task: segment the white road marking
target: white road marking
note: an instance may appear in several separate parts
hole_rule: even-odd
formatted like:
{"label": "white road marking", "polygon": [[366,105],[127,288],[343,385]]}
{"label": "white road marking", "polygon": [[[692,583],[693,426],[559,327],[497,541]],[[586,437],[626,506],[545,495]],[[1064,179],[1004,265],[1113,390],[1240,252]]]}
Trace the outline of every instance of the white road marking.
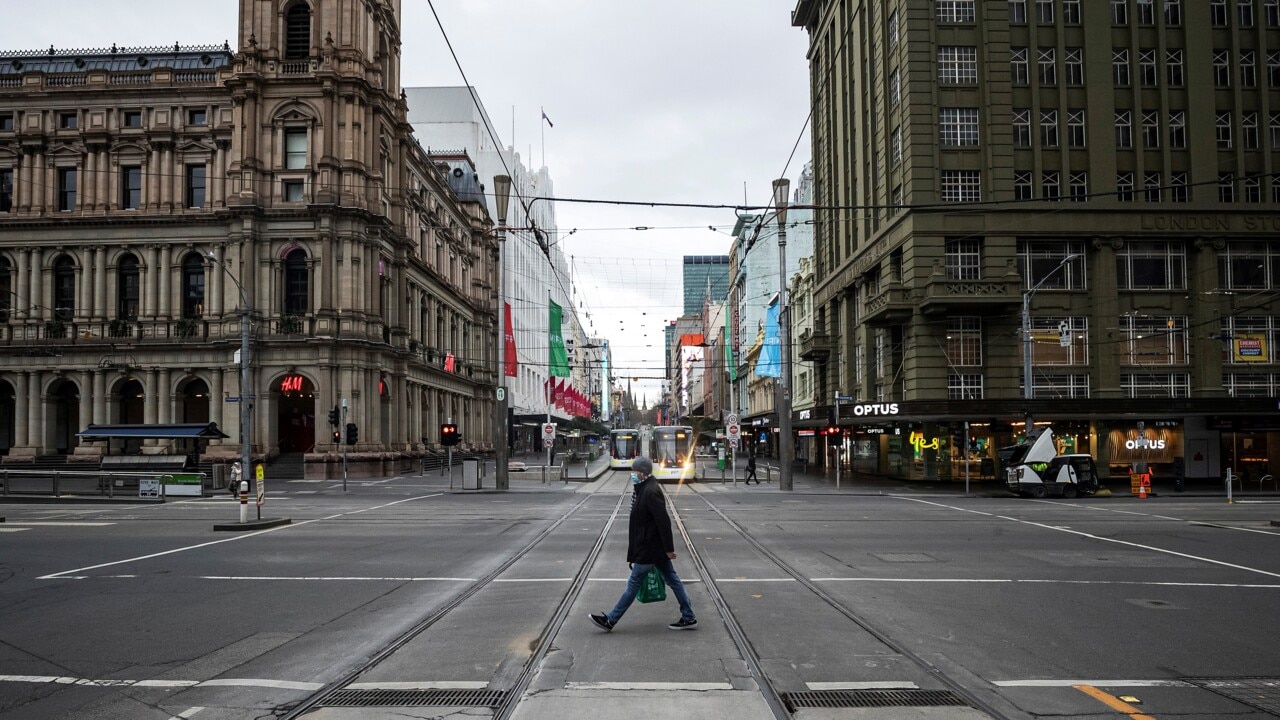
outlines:
{"label": "white road marking", "polygon": [[[994,517],[1013,522],[1071,534],[1097,540],[1171,555],[1268,576],[1280,578],[1280,574],[1246,566],[1170,550],[1153,546],[1105,537],[1066,528],[996,514]],[[970,512],[963,509],[917,498],[902,498],[912,501],[949,509]]]}
{"label": "white road marking", "polygon": [[1105,512],[1142,516],[1217,528],[1271,535],[1280,535],[1280,532],[1262,529],[1249,528],[1222,524],[1206,521],[1194,520],[1134,511],[1129,511],[1075,503],[1068,503],[1044,500],[1033,500],[1033,502],[1040,502],[1053,505],[1060,505]]}
{"label": "white road marking", "polygon": [[866,582],[889,583],[952,583],[993,584],[1042,584],[1148,586],[1216,588],[1273,589],[1280,589],[1280,584],[1207,583],[1162,581],[1125,581],[1046,579],[993,579],[971,578],[919,578],[825,577],[810,579],[815,582]]}
{"label": "white road marking", "polygon": [[115,525],[115,522],[86,522],[64,521],[28,521],[16,520],[14,521],[6,521],[8,525],[32,526],[43,527],[101,527]]}
{"label": "white road marking", "polygon": [[205,708],[201,707],[192,707],[176,716],[176,718],[188,718],[192,717],[200,712]]}
{"label": "white road marking", "polygon": [[340,577],[306,576],[293,577],[289,576],[196,576],[196,579],[207,580],[236,581],[362,581],[419,582],[435,581],[456,582],[475,582],[476,578],[450,577],[373,577],[351,576]]}
{"label": "white road marking", "polygon": [[69,570],[38,577],[37,580],[54,579],[84,579],[84,576],[76,576],[72,574],[159,557],[229,542],[233,542],[266,534],[290,529],[368,511],[389,507],[407,502],[441,496],[443,492],[429,495],[407,498],[382,505],[346,513],[340,513],[328,516],[235,536],[224,539],[182,547],[156,553]]}
{"label": "white road marking", "polygon": [[807,682],[806,685],[810,690],[817,691],[855,690],[874,689],[916,689],[920,686],[910,681],[886,681],[882,682],[868,681],[851,681],[849,682]]}
{"label": "white road marking", "polygon": [[26,527],[14,527],[12,528],[0,526],[0,533],[12,533],[25,531],[31,529]]}
{"label": "white road marking", "polygon": [[733,690],[732,683],[701,682],[567,682],[564,689],[577,690],[633,690],[692,691]]}
{"label": "white road marking", "polygon": [[352,683],[346,686],[347,689],[360,690],[429,690],[433,689],[454,690],[475,690],[486,689],[490,684],[486,681],[409,681],[407,682],[378,682]]}
{"label": "white road marking", "polygon": [[993,685],[1000,687],[1073,687],[1077,685],[1085,685],[1107,687],[1191,687],[1189,683],[1177,680],[1140,680],[1122,679],[1114,680],[1110,679],[1096,680],[1068,679],[1054,680],[1034,679],[1019,680],[992,681]]}
{"label": "white road marking", "polygon": [[227,686],[234,687],[256,687],[309,691],[316,691],[324,686],[320,683],[301,682],[278,680],[244,678],[242,679],[233,678],[229,679],[217,679],[209,680],[198,683],[197,687]]}

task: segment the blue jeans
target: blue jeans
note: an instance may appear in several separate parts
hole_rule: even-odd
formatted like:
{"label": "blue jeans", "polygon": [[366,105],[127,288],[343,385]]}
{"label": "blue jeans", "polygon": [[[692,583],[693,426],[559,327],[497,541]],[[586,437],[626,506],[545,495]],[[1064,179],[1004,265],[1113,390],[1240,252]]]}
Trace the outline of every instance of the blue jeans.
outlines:
{"label": "blue jeans", "polygon": [[616,624],[634,601],[644,578],[650,570],[656,567],[659,571],[668,587],[670,587],[679,604],[682,619],[695,620],[696,618],[683,585],[670,559],[664,558],[659,563],[653,564],[633,563],[626,588],[615,606],[607,615],[610,622]]}

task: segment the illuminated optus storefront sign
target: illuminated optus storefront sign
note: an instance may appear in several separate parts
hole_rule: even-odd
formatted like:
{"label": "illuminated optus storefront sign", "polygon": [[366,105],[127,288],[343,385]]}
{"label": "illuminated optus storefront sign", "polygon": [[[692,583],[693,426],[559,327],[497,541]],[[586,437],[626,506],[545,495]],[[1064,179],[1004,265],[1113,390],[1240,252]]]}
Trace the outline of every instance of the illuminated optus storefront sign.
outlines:
{"label": "illuminated optus storefront sign", "polygon": [[1136,428],[1126,429],[1112,429],[1107,436],[1112,462],[1121,463],[1145,462],[1150,463],[1169,463],[1183,454],[1183,434],[1180,427],[1152,427],[1148,426],[1140,433]]}

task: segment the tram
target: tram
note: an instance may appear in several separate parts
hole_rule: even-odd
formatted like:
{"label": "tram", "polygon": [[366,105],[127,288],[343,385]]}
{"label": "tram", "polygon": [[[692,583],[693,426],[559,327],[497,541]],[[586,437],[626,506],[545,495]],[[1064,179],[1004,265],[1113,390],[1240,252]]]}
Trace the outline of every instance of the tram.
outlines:
{"label": "tram", "polygon": [[654,464],[653,472],[658,481],[674,481],[679,482],[697,480],[697,471],[695,459],[696,437],[691,426],[658,426],[653,429],[650,447],[650,458]]}
{"label": "tram", "polygon": [[635,429],[616,429],[611,432],[609,449],[611,469],[629,469],[633,461],[639,453],[640,443],[640,432]]}

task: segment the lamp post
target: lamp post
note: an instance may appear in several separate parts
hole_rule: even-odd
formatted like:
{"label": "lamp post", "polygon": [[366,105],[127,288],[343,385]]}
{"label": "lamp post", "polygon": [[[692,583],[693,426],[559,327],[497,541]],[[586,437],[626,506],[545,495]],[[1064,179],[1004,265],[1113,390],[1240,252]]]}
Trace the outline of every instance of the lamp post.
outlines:
{"label": "lamp post", "polygon": [[1078,253],[1068,255],[1033,286],[1023,292],[1022,309],[1023,362],[1025,413],[1024,435],[1028,434],[1033,428],[1034,414],[1030,402],[1034,397],[1032,377],[1032,345],[1030,315],[1030,300],[1040,286],[1070,261],[1082,256]]}
{"label": "lamp post", "polygon": [[508,407],[507,390],[505,385],[507,334],[513,330],[506,326],[506,315],[503,271],[506,224],[511,184],[511,177],[497,174],[494,178],[494,184],[498,226],[496,230],[498,241],[498,253],[496,268],[498,334],[499,338],[498,355],[501,359],[498,365],[494,424],[495,440],[495,484],[497,490],[504,491],[509,489],[508,435],[507,425]]}
{"label": "lamp post", "polygon": [[239,403],[240,407],[241,449],[241,478],[250,477],[251,465],[251,442],[252,436],[250,414],[250,336],[249,325],[251,312],[245,288],[225,264],[210,250],[205,256],[221,268],[237,287],[240,298],[241,330]]}
{"label": "lamp post", "polygon": [[778,383],[779,447],[779,490],[793,490],[791,458],[792,453],[791,382],[791,348],[787,294],[788,275],[786,261],[786,220],[790,182],[787,178],[773,180],[774,201],[778,231],[779,265],[779,331],[782,368]]}

